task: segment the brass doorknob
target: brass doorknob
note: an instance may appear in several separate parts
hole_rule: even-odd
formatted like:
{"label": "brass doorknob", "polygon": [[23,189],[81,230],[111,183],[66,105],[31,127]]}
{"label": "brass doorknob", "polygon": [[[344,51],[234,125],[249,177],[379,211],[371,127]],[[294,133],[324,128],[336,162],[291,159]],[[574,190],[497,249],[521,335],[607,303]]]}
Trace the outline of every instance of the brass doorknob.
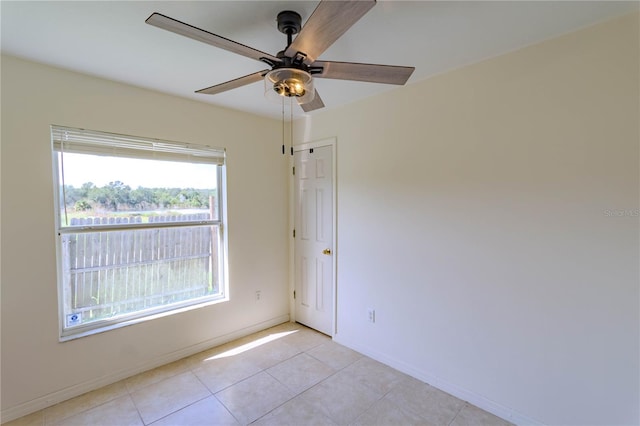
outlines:
{"label": "brass doorknob", "polygon": [[324,249],[322,253],[326,255],[330,255],[331,253],[331,249],[327,248],[328,249]]}

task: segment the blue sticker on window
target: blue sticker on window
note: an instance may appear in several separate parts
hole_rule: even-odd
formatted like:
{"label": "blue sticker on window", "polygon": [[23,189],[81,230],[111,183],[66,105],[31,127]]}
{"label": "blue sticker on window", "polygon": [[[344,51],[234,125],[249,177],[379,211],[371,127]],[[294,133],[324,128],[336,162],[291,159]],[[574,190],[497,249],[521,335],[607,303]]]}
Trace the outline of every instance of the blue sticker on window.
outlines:
{"label": "blue sticker on window", "polygon": [[78,325],[81,323],[81,313],[75,313],[67,315],[67,322],[66,326],[68,327]]}

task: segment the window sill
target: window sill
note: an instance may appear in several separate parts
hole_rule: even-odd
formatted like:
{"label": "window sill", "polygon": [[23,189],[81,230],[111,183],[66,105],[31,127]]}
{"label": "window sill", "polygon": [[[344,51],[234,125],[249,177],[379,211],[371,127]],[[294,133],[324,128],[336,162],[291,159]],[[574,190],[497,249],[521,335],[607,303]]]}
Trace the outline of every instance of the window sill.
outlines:
{"label": "window sill", "polygon": [[229,301],[227,295],[213,300],[168,310],[152,314],[134,318],[121,320],[111,323],[107,322],[102,326],[82,330],[69,330],[62,332],[59,338],[59,342],[65,342],[113,330],[132,325],[189,311]]}

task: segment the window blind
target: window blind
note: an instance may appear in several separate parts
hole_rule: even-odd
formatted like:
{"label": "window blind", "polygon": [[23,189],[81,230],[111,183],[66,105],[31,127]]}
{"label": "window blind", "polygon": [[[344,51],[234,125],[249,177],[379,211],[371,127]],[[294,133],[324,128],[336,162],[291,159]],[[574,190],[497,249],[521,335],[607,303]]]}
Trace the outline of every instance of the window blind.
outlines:
{"label": "window blind", "polygon": [[66,153],[76,153],[122,157],[144,158],[148,159],[197,163],[204,163],[221,165],[225,164],[225,149],[197,145],[133,136],[132,136],[52,125],[51,130],[53,147],[55,151]]}

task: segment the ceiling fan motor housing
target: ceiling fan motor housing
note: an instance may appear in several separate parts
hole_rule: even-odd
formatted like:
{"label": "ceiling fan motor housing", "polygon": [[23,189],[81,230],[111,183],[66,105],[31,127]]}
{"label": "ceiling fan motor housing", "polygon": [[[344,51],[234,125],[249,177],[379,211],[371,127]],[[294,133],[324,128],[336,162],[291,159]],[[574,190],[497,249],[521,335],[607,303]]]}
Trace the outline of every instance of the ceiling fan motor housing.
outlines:
{"label": "ceiling fan motor housing", "polygon": [[291,11],[281,11],[277,16],[277,26],[279,31],[285,34],[290,35],[296,34],[300,31],[301,27],[301,16],[297,12]]}

